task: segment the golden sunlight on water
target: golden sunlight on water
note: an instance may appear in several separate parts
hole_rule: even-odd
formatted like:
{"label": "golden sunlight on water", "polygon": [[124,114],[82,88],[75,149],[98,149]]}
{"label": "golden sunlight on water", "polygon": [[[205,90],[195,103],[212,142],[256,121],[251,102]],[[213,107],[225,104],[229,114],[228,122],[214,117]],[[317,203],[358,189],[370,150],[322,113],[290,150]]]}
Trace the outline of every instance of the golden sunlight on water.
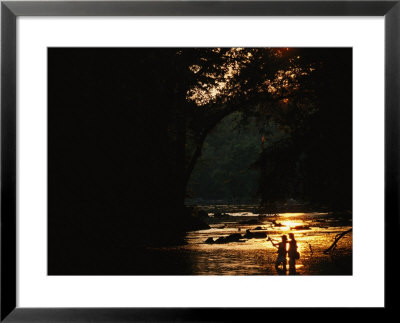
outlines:
{"label": "golden sunlight on water", "polygon": [[286,220],[280,222],[280,224],[283,226],[279,228],[282,230],[286,230],[285,231],[289,230],[293,227],[301,226],[304,223],[300,221]]}
{"label": "golden sunlight on water", "polygon": [[[336,235],[350,229],[352,225],[351,218],[343,218],[327,213],[288,213],[272,216],[262,216],[249,212],[242,212],[241,214],[233,213],[227,214],[217,218],[209,217],[210,229],[189,232],[186,237],[187,245],[175,248],[187,255],[190,259],[192,274],[197,275],[274,275],[278,273],[275,268],[275,263],[277,256],[277,249],[269,239],[276,243],[281,241],[282,235],[294,234],[300,255],[300,259],[296,261],[296,275],[325,275],[352,274],[352,234],[347,234],[340,239],[334,252],[327,254],[323,253],[334,241]],[[234,241],[226,241],[228,236],[235,237]]]}

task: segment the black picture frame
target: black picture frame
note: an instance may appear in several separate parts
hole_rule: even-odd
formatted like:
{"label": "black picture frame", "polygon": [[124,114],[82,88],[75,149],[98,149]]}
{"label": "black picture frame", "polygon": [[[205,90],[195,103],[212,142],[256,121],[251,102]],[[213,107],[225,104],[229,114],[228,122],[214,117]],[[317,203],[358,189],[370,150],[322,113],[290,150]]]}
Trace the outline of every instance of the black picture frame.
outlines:
{"label": "black picture frame", "polygon": [[[1,1],[1,282],[0,320],[6,322],[79,322],[180,321],[237,321],[245,316],[253,317],[271,315],[272,309],[265,308],[251,309],[238,308],[234,309],[222,308],[207,309],[193,308],[133,308],[129,309],[91,308],[16,308],[17,293],[16,278],[16,182],[16,39],[17,35],[16,20],[18,16],[384,16],[385,22],[385,310],[396,307],[396,296],[390,296],[400,281],[393,273],[389,263],[393,257],[398,258],[393,240],[399,232],[399,170],[400,65],[400,1],[274,1],[262,0],[260,1],[64,1]],[[286,309],[287,313],[291,313],[293,309]],[[273,309],[279,312],[283,309]]]}

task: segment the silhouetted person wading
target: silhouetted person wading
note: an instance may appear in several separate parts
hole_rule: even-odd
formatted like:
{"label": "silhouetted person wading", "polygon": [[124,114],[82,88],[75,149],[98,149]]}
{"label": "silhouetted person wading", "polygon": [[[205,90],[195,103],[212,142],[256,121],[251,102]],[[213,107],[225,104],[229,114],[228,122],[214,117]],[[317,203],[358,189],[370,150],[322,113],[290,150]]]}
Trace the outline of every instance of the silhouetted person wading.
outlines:
{"label": "silhouetted person wading", "polygon": [[295,274],[296,272],[296,260],[300,258],[300,255],[297,250],[297,242],[294,237],[294,235],[293,233],[289,233],[289,238],[291,239],[289,242],[289,248],[288,252],[289,260],[289,273],[291,274]]}
{"label": "silhouetted person wading", "polygon": [[[287,263],[286,256],[287,252],[286,247],[287,241],[287,237],[286,235],[282,235],[282,241],[278,243],[274,243],[271,238],[268,238],[274,246],[278,248],[277,253],[278,253],[277,258],[275,263],[275,267],[278,272],[281,271],[286,271],[286,267]],[[282,264],[282,268],[281,270],[279,266]]]}

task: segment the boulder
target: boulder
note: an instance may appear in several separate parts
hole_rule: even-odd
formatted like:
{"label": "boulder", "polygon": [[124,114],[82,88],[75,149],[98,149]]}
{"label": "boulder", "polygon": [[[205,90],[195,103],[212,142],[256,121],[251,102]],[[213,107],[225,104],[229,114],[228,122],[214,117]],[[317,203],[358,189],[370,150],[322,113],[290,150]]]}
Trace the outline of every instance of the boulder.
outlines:
{"label": "boulder", "polygon": [[242,238],[241,234],[237,233],[232,233],[234,234],[231,234],[225,238],[225,242],[227,243],[232,242],[237,242]]}
{"label": "boulder", "polygon": [[265,232],[252,232],[248,229],[247,231],[246,229],[246,235],[245,233],[244,238],[250,239],[257,238],[265,238],[267,237],[267,233]]}
{"label": "boulder", "polygon": [[240,224],[258,224],[260,223],[258,219],[251,219],[249,220],[248,220],[240,222]]}
{"label": "boulder", "polygon": [[190,216],[185,219],[185,228],[187,231],[191,231],[202,230],[210,229],[210,226],[201,219],[197,217],[191,216]]}
{"label": "boulder", "polygon": [[[235,242],[243,242],[242,237],[242,235],[238,233],[233,233],[228,236],[224,237],[220,237],[216,240],[212,242],[213,243],[221,244]],[[211,241],[209,237],[206,241],[206,243],[211,243]],[[208,241],[210,242],[207,242]]]}
{"label": "boulder", "polygon": [[276,220],[273,220],[272,222],[275,227],[281,227],[284,226],[280,223],[276,222]]}
{"label": "boulder", "polygon": [[208,218],[208,213],[204,210],[200,209],[199,211],[198,209],[197,216],[203,218]]}
{"label": "boulder", "polygon": [[219,237],[218,239],[213,242],[216,243],[221,244],[226,242],[225,239],[225,237]]}
{"label": "boulder", "polygon": [[265,232],[254,232],[253,235],[254,238],[265,238],[267,237],[267,233]]}

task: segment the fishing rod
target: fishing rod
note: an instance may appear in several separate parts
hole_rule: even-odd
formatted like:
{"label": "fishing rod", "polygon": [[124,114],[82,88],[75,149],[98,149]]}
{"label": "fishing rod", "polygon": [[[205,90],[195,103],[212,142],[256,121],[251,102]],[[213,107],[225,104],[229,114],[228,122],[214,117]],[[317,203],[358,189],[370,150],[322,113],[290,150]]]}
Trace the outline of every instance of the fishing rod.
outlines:
{"label": "fishing rod", "polygon": [[273,238],[272,240],[271,237],[268,236],[267,240],[269,240],[275,248],[277,246],[275,244],[276,243],[280,243],[278,242],[280,241],[276,240],[274,238],[275,242],[274,244]]}

